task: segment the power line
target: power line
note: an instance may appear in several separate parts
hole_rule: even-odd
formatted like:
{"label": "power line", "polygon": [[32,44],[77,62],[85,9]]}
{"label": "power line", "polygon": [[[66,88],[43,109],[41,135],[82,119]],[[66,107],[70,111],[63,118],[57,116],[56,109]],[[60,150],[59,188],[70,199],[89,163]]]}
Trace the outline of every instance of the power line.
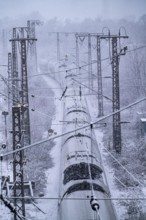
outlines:
{"label": "power line", "polygon": [[[125,197],[115,198],[109,197],[107,198],[98,198],[98,200],[122,200],[120,201],[125,200],[146,200],[146,197],[138,198],[139,197],[135,198],[129,197],[123,198]],[[33,199],[46,200],[60,200],[63,198],[61,197],[42,197],[44,198],[40,197],[30,197],[26,196],[28,197],[20,197],[18,198],[25,199],[31,199],[29,200]],[[64,196],[63,200],[74,200],[76,201],[81,200],[86,201],[90,201],[91,198],[79,198],[81,197],[75,198],[65,198]],[[18,197],[16,197],[5,197],[8,199],[14,199]]]}
{"label": "power line", "polygon": [[123,164],[119,162],[113,155],[113,153],[112,155],[110,151],[109,153],[109,149],[108,151],[104,146],[104,148],[109,155],[123,168],[129,175],[133,177],[134,181],[135,179],[143,188],[143,184],[136,178],[135,177],[132,173],[128,171],[126,167],[122,165]]}
{"label": "power line", "polygon": [[45,88],[46,87],[42,88],[38,87],[40,88],[35,87],[37,88],[29,88],[29,90],[35,90],[48,89],[46,90],[55,89],[61,89],[59,88],[47,88],[49,87]]}
{"label": "power line", "polygon": [[[39,76],[43,75],[54,74],[63,72],[63,74],[66,70],[66,72],[73,70],[80,69],[83,67],[93,64],[97,63],[97,61],[93,61],[93,62],[85,64],[77,68],[77,67],[71,69],[65,70],[55,72],[51,73],[47,72],[49,73],[37,74],[29,77]],[[145,45],[138,47],[134,49],[132,49],[128,51],[127,52],[127,53],[141,49],[146,48],[146,45]],[[110,58],[111,57],[106,57],[108,58],[101,59],[101,61],[109,60]],[[102,96],[105,98],[110,100],[111,99],[105,96]],[[53,89],[60,89],[58,88],[50,88]],[[5,83],[7,87],[9,86]],[[2,94],[3,95],[7,97],[8,98],[6,95]],[[16,86],[14,85],[12,84],[12,86]],[[85,86],[88,88],[90,87]],[[18,87],[17,90],[19,91]],[[7,80],[6,77],[5,80]],[[96,91],[95,91],[96,93],[98,92]],[[41,89],[43,89],[42,87]]]}
{"label": "power line", "polygon": [[49,116],[48,114],[42,112],[35,109],[30,109],[34,112],[37,112],[38,113],[46,116],[51,118],[52,120],[54,116],[55,115],[51,116],[51,112]]}
{"label": "power line", "polygon": [[[8,155],[10,155],[19,151],[31,148],[32,147],[37,146],[41,144],[45,143],[49,141],[54,140],[58,138],[62,137],[68,134],[70,134],[74,132],[79,131],[83,129],[91,127],[90,126],[90,124],[86,124],[88,125],[85,125],[79,128],[69,131],[59,135],[57,135],[53,137],[47,138],[49,139],[42,140],[38,142],[36,142],[30,145],[25,146],[20,149],[17,149],[13,151],[7,152],[9,153],[2,154],[1,153],[0,158],[2,158]],[[122,108],[121,109],[111,113],[105,116],[104,116],[93,122],[92,123],[93,125],[110,117],[117,113],[125,110],[141,102],[146,100],[146,97],[142,98]]]}
{"label": "power line", "polygon": [[[81,83],[73,78],[72,79],[72,80],[85,87],[96,93],[98,96],[98,92],[91,88],[90,88],[84,84]],[[102,95],[104,98],[109,100],[112,101],[112,99],[111,99],[106,96]]]}
{"label": "power line", "polygon": [[[53,99],[56,97],[51,97],[41,96],[43,97],[40,96],[31,94],[31,92],[24,91],[26,92],[24,93],[26,93],[33,98],[36,97],[45,98],[49,98]],[[12,84],[11,85],[15,87],[15,88],[19,93],[20,90],[21,89],[14,86],[16,85]],[[1,95],[6,97],[7,98],[9,97],[7,95],[0,92]],[[15,101],[13,98],[9,98],[13,101],[16,102],[20,101],[15,99]],[[9,88],[9,85],[3,80],[8,88]],[[59,97],[55,98],[57,99],[58,98],[59,100]],[[7,80],[6,77],[5,80]],[[50,88],[49,88],[47,89],[52,89]],[[21,91],[23,91],[22,89]],[[42,89],[43,89],[43,88],[42,87]],[[59,89],[59,88],[58,87],[58,89]]]}
{"label": "power line", "polygon": [[0,67],[8,67],[8,65],[0,65]]}
{"label": "power line", "polygon": [[[88,124],[84,126],[73,130],[62,134],[60,135],[56,135],[55,137],[51,137],[45,140],[40,141],[30,145],[22,147],[21,149],[17,149],[4,154],[2,154],[1,153],[0,158],[2,161],[3,157],[13,154],[32,147],[35,146],[35,147],[43,143],[45,143],[49,141],[54,140],[60,137],[67,135],[67,134],[71,134],[71,133],[79,131],[83,129],[88,128],[92,125],[90,124]],[[121,109],[107,115],[100,118],[96,121],[92,123],[93,125],[112,116],[117,113],[127,109],[141,102],[146,100],[146,96],[145,98],[143,98],[135,102],[130,104],[125,107],[121,108]],[[115,159],[118,164],[122,166],[123,170],[124,168],[127,173],[128,171],[128,174],[132,176],[142,187],[144,185],[138,180],[137,179],[134,175],[127,170],[127,168],[122,165],[113,155],[109,152],[111,156]]]}
{"label": "power line", "polygon": [[[90,65],[93,64],[97,63],[96,59],[95,61],[93,61],[90,63],[85,64],[78,67],[71,68],[66,70],[57,71],[55,72],[48,72],[41,74],[36,74],[32,76],[29,77],[32,77],[39,76],[43,75],[54,74],[60,73],[69,72],[73,70],[80,69],[82,69],[82,67],[85,67]],[[136,49],[132,49],[128,51],[129,50],[126,51],[127,53],[135,51],[141,49],[146,48],[146,45],[143,45],[143,46],[135,48]],[[107,57],[100,60],[103,61],[104,61],[112,59],[109,57]]]}
{"label": "power line", "polygon": [[142,45],[144,46],[136,47],[135,49],[127,50],[126,53],[132,52],[140,49],[146,48],[146,45]]}
{"label": "power line", "polygon": [[[42,96],[44,97],[40,96],[39,96],[31,94],[27,91],[25,91],[27,94],[33,98],[35,97],[44,98],[54,99],[58,99],[61,97],[50,97]],[[35,111],[41,114],[45,115],[49,117],[52,117],[48,115],[35,109],[34,111]],[[2,93],[0,93],[1,95],[7,98],[8,98],[8,96]],[[17,102],[20,100],[15,100],[12,98],[10,99],[15,102],[17,101]],[[14,88],[18,91],[20,90],[18,88]],[[9,88],[7,84],[6,82],[6,86]],[[15,87],[15,86],[13,83],[12,85]],[[32,111],[33,111],[33,110],[32,109]]]}
{"label": "power line", "polygon": [[54,98],[58,99],[57,98],[59,99],[59,97],[53,97],[45,96],[41,96],[37,95],[29,94],[31,97],[32,98],[41,98],[52,99],[56,99]]}

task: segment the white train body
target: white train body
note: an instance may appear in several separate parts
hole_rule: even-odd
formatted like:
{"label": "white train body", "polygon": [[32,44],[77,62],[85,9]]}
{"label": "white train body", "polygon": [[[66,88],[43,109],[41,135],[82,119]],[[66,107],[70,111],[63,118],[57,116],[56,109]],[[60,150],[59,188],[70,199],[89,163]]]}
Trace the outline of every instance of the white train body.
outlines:
{"label": "white train body", "polygon": [[90,119],[87,108],[86,102],[83,98],[79,96],[81,90],[76,88],[72,80],[71,81],[72,76],[68,76],[67,90],[65,94],[64,118],[64,122],[63,133],[68,132],[74,130],[74,132],[70,133],[63,137],[62,144],[61,155],[61,174],[60,193],[61,199],[59,203],[59,219],[62,220],[117,220],[113,206],[110,197],[109,191],[106,183],[97,142],[96,141],[93,133],[89,127],[76,131],[79,128],[85,125],[90,124]]}

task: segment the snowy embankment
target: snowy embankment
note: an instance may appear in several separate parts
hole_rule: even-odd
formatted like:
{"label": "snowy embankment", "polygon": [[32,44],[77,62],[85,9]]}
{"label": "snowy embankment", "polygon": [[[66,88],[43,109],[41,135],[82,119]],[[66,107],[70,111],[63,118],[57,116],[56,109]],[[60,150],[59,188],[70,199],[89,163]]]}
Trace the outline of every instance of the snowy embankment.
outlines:
{"label": "snowy embankment", "polygon": [[[60,171],[60,160],[61,138],[57,138],[55,142],[55,145],[51,151],[51,156],[53,160],[53,164],[54,164],[53,168],[49,169],[46,174],[48,179],[47,184],[46,193],[45,197],[52,198],[58,198],[59,194]],[[49,88],[58,88],[53,90],[54,92],[54,103],[56,107],[55,117],[53,117],[51,129],[52,128],[56,134],[61,134],[62,132],[62,127],[59,122],[63,120],[63,109],[62,102],[57,98],[60,97],[61,97],[62,91],[60,86],[58,82],[54,79],[53,78],[44,76],[44,79],[48,85]],[[46,220],[55,220],[57,219],[58,201],[57,199],[50,199],[45,201],[47,201],[47,215]]]}
{"label": "snowy embankment", "polygon": [[[107,181],[110,191],[112,199],[113,198],[120,198],[123,196],[121,192],[117,189],[114,183],[114,171],[109,166],[106,161],[106,159],[108,155],[106,151],[105,152],[105,147],[103,141],[103,131],[100,129],[95,129],[95,134],[97,141],[99,149],[101,156],[102,162],[106,176]],[[97,113],[98,105],[97,99],[94,95],[91,99],[91,97],[86,99],[87,101],[88,108],[91,118],[91,119],[93,122],[97,120],[98,111]],[[118,220],[123,220],[123,218],[125,211],[124,206],[123,208],[117,200],[113,200],[114,207],[115,207],[118,218]],[[126,198],[126,195],[125,196]]]}
{"label": "snowy embankment", "polygon": [[[57,138],[55,142],[55,146],[53,147],[51,151],[51,155],[50,155],[53,161],[53,167],[51,168],[46,172],[47,180],[45,192],[45,198],[36,199],[35,202],[31,201],[33,205],[27,204],[26,205],[26,219],[37,220],[57,220],[58,200],[59,199],[50,199],[53,198],[58,198],[59,194],[60,168],[60,154],[61,138]],[[54,79],[50,77],[44,76],[43,78],[47,84],[50,89],[53,88],[58,88],[53,90],[54,94],[54,103],[56,111],[52,117],[52,124],[51,129],[55,132],[52,135],[62,134],[62,127],[61,123],[58,122],[63,120],[63,110],[62,103],[59,99],[60,96],[61,98],[62,91],[60,86],[58,82]],[[5,205],[1,203],[0,206],[0,219],[3,220],[10,219],[13,215],[10,211]],[[7,170],[7,166],[5,162],[3,162],[2,167],[3,173]],[[48,138],[48,131],[46,131],[45,133],[44,131],[43,139]],[[12,176],[11,179],[12,181]]]}

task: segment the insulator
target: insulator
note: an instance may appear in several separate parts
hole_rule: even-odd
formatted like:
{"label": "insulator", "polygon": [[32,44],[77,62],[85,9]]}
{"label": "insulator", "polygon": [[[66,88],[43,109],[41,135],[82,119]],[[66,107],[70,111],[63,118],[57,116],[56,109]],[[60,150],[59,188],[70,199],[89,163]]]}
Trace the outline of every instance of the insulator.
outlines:
{"label": "insulator", "polygon": [[22,145],[18,144],[16,145],[16,149],[18,149],[22,147],[20,146]]}
{"label": "insulator", "polygon": [[4,160],[3,159],[3,154],[0,154],[0,161]]}
{"label": "insulator", "polygon": [[92,196],[90,202],[92,210],[96,211],[99,210],[100,207],[98,203],[96,198]]}
{"label": "insulator", "polygon": [[1,147],[4,149],[6,148],[6,144],[4,142]]}
{"label": "insulator", "polygon": [[81,87],[80,85],[79,95],[81,98],[82,94]]}
{"label": "insulator", "polygon": [[93,129],[93,122],[90,122],[90,128]]}
{"label": "insulator", "polygon": [[22,174],[21,170],[20,172],[17,172],[16,174],[19,178]]}

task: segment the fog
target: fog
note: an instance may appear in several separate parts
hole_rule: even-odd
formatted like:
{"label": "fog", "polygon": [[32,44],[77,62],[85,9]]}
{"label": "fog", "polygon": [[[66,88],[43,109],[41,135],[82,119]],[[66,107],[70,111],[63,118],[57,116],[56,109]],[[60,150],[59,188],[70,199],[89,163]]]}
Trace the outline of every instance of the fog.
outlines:
{"label": "fog", "polygon": [[28,16],[33,13],[34,14],[40,14],[43,19],[47,20],[56,17],[63,21],[67,19],[76,21],[80,21],[86,18],[91,18],[93,19],[97,17],[101,17],[103,19],[119,19],[123,18],[132,19],[136,19],[142,15],[146,13],[146,0],[4,0],[6,1],[0,0],[0,18],[10,17],[14,18],[19,17],[23,15]]}
{"label": "fog", "polygon": [[[36,54],[28,55],[31,51],[28,46],[33,43],[27,44],[28,83],[28,87],[31,133],[32,143],[45,139],[51,135],[60,135],[63,130],[62,121],[64,125],[63,110],[63,105],[67,96],[65,88],[69,88],[68,84],[68,73],[74,77],[76,75],[78,81],[76,87],[79,92],[81,103],[87,97],[88,107],[93,122],[97,119],[98,99],[99,89],[98,91],[97,60],[97,38],[93,37],[91,43],[91,57],[89,57],[89,38],[79,37],[78,42],[78,47],[79,51],[77,55],[76,35],[72,32],[106,33],[118,35],[120,29],[120,34],[129,36],[129,38],[118,40],[118,51],[117,56],[120,62],[119,68],[120,90],[120,106],[123,107],[130,104],[141,98],[145,97],[146,89],[146,0],[0,0],[0,87],[0,118],[1,122],[0,127],[0,147],[6,140],[5,133],[6,131],[4,117],[2,113],[7,110],[7,98],[15,99],[12,88],[16,87],[13,83],[15,78],[12,74],[7,82],[8,70],[7,72],[8,52],[12,52],[12,43],[9,41],[12,37],[12,28],[17,27],[27,27],[27,20],[40,20],[36,26]],[[146,195],[145,188],[137,184],[135,178],[144,183],[144,174],[146,177],[146,150],[146,138],[144,138],[144,130],[141,123],[140,117],[146,118],[145,112],[146,106],[145,101],[121,113],[121,121],[117,122],[122,125],[122,153],[118,158],[119,162],[118,165],[106,154],[110,149],[113,154],[113,124],[111,117],[106,122],[106,128],[103,128],[103,134],[96,129],[95,130],[99,145],[103,153],[103,160],[107,165],[103,164],[109,173],[108,179],[111,179],[110,185],[112,198],[129,198],[137,195],[135,200],[126,200],[117,204],[116,209],[121,219],[133,220],[146,219],[145,209],[143,200],[139,201],[138,196],[145,199]],[[60,155],[61,139],[56,139],[55,143],[51,142],[41,145],[41,147],[29,149],[25,154],[27,159],[27,164],[25,172],[28,180],[35,181],[36,191],[35,189],[36,196],[46,190],[45,198],[57,198],[56,194],[60,185],[58,178],[60,178]],[[112,66],[115,55],[112,57],[112,41],[108,39],[102,39],[101,44],[101,59],[103,96],[104,98],[103,103],[104,115],[108,115],[114,110],[112,106],[113,84]],[[45,218],[43,212],[36,211],[36,207],[28,204],[30,208],[26,210],[26,214],[32,219],[47,219],[56,220],[58,205],[58,200],[44,200],[37,202],[39,207],[47,213],[47,218]],[[18,66],[18,81],[19,85],[16,91],[24,91],[21,85],[22,69],[21,46],[18,42],[17,46]],[[10,219],[9,210],[4,205],[0,205],[0,220]],[[124,166],[132,173],[134,177],[133,181],[119,165],[120,163]],[[8,131],[12,131],[11,114],[11,107],[10,110],[8,124]],[[12,135],[8,132],[8,140],[10,147],[12,144]],[[89,81],[93,79],[93,86],[94,90],[90,89]],[[130,210],[136,210],[132,219],[130,215]],[[70,124],[77,124],[77,118],[72,120]],[[11,173],[14,163],[9,163]],[[5,167],[2,171],[1,176],[5,176]],[[126,55],[122,52],[124,48],[127,48]],[[79,69],[76,65],[79,56]],[[90,67],[93,60],[92,71],[87,67]],[[60,32],[58,41],[57,35],[56,32]],[[88,121],[79,120],[84,123]],[[1,147],[0,153],[4,151]],[[10,150],[9,145],[6,149]],[[50,154],[51,147],[53,149]]]}

